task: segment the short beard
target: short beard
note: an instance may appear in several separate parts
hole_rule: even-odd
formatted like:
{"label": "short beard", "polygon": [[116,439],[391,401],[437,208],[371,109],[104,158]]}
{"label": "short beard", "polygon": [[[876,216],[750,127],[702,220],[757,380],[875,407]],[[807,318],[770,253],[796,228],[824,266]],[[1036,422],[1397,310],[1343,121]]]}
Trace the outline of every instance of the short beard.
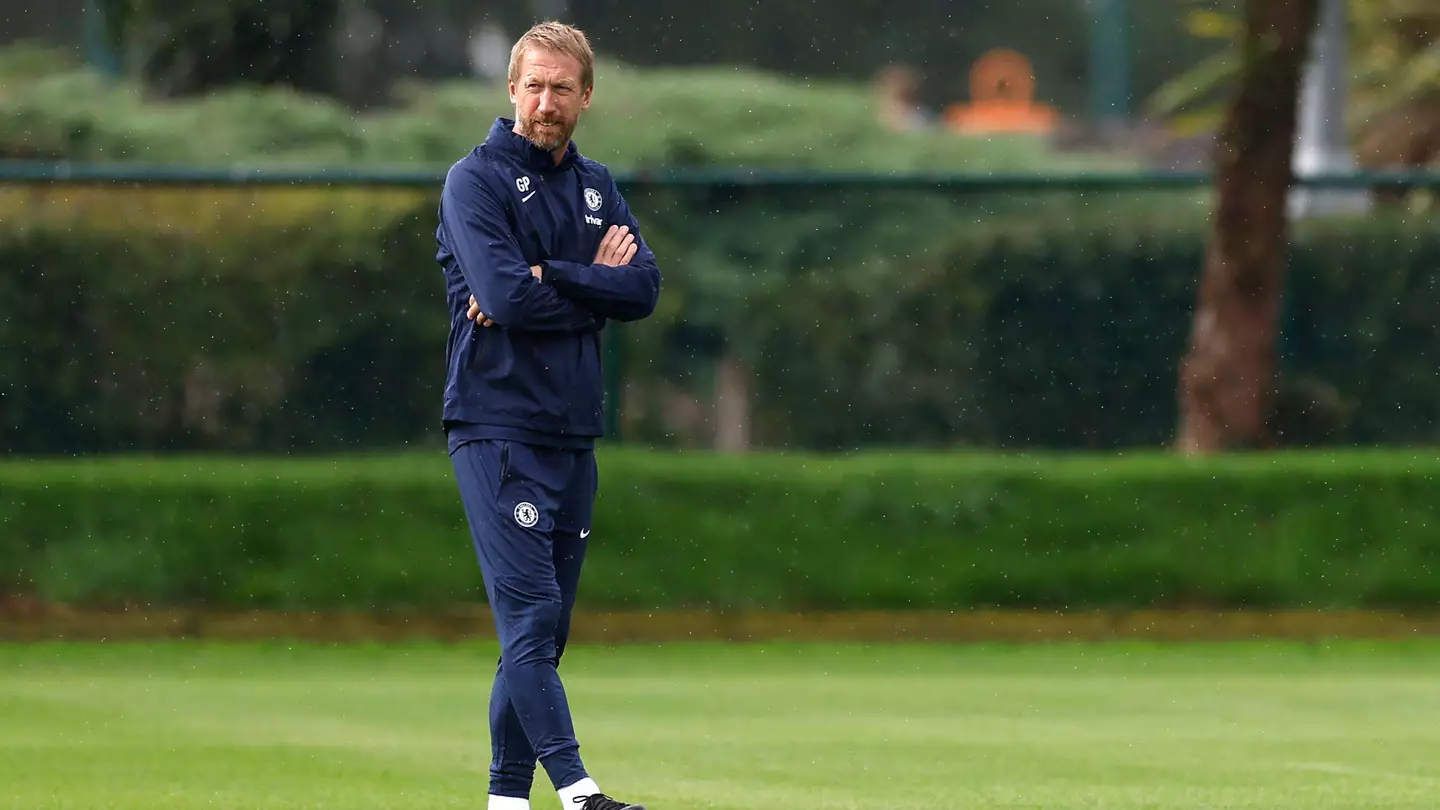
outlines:
{"label": "short beard", "polygon": [[534,121],[530,119],[521,119],[520,134],[536,147],[546,151],[554,151],[562,147],[568,142],[571,132],[570,128],[563,128],[555,134],[542,133]]}

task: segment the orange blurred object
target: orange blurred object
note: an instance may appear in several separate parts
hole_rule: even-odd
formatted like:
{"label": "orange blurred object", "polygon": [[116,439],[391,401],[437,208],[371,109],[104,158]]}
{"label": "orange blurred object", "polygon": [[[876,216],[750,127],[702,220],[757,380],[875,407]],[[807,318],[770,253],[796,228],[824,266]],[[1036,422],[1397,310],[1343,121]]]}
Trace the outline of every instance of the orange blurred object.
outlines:
{"label": "orange blurred object", "polygon": [[1030,59],[1012,49],[998,48],[988,52],[976,61],[970,72],[971,103],[957,103],[947,106],[943,113],[943,121],[948,128],[965,134],[986,133],[1049,133],[1057,126],[1059,113],[1049,106],[1034,103],[1035,77]]}

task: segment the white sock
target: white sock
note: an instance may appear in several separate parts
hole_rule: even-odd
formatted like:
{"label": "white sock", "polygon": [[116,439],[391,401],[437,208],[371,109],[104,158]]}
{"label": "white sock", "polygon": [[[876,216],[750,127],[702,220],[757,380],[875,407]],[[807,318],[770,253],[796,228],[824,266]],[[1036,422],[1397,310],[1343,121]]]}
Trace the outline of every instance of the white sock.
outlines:
{"label": "white sock", "polygon": [[[583,801],[583,797],[601,792],[593,778],[586,777],[568,786],[559,788],[558,792],[562,807],[566,810],[573,810]],[[580,803],[575,801],[577,797],[581,799]]]}
{"label": "white sock", "polygon": [[528,799],[493,795],[488,795],[488,801],[487,810],[530,810],[530,805]]}

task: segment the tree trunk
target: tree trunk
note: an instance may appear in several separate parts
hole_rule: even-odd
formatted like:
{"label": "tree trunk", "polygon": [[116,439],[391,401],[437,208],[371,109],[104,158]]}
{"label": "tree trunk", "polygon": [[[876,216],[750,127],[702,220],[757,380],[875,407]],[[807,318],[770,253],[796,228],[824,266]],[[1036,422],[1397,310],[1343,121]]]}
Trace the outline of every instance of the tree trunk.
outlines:
{"label": "tree trunk", "polygon": [[1180,368],[1180,423],[1176,446],[1187,454],[1267,446],[1266,419],[1272,394],[1280,299],[1284,282],[1288,236],[1287,199],[1293,180],[1292,156],[1301,76],[1317,18],[1318,0],[1246,0],[1241,69],[1216,145],[1215,164],[1217,200],[1188,347]]}

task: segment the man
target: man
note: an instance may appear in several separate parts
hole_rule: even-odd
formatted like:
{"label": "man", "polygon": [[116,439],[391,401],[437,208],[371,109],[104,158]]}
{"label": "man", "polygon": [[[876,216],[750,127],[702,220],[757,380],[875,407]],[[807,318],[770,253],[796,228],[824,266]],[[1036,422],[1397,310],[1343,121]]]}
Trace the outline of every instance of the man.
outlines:
{"label": "man", "polygon": [[537,759],[568,810],[645,810],[603,795],[583,765],[558,667],[568,634],[598,483],[593,441],[602,434],[601,330],[609,320],[632,321],[649,316],[656,304],[661,280],[655,259],[606,167],[580,154],[570,139],[593,92],[593,55],[583,32],[559,23],[541,23],[523,35],[512,48],[508,74],[515,119],[497,118],[484,142],[448,170],[440,202],[437,258],[445,273],[451,320],[443,414],[449,449],[502,649],[490,700],[491,763],[489,810],[526,810]]}

